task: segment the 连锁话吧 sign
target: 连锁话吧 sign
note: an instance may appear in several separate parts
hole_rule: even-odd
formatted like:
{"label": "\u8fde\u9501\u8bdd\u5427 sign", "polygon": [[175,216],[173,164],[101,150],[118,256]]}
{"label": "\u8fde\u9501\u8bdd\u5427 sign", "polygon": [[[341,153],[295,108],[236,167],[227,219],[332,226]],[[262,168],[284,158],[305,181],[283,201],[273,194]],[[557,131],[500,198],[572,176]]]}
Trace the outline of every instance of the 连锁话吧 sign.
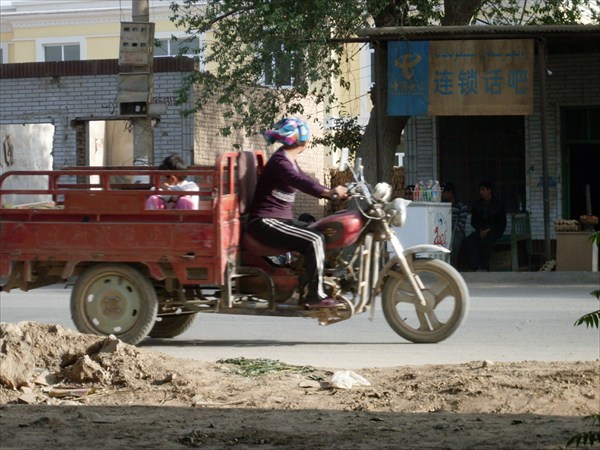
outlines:
{"label": "\u8fde\u9501\u8bdd\u5427 sign", "polygon": [[526,39],[500,40],[407,41],[388,43],[388,115],[405,115],[529,115],[533,113],[533,86],[534,42]]}

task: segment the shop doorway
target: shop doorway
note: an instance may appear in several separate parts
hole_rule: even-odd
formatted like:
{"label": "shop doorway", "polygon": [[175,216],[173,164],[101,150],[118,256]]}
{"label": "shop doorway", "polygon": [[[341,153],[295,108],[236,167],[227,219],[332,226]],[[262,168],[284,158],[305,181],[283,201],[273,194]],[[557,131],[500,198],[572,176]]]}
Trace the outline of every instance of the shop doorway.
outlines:
{"label": "shop doorway", "polygon": [[454,182],[458,195],[462,201],[470,205],[479,197],[478,183],[483,180],[490,180],[496,185],[495,194],[504,202],[507,212],[516,212],[527,208],[525,193],[525,155],[524,120],[523,116],[438,116],[438,123],[440,176],[441,180]]}
{"label": "shop doorway", "polygon": [[598,167],[600,167],[600,129],[598,125],[600,121],[600,108],[594,107],[592,108],[565,108],[562,112],[563,134],[563,150],[562,154],[563,166],[563,217],[571,219],[579,219],[580,215],[587,214],[587,201],[586,196],[587,186],[589,186],[592,213],[596,216],[600,215],[600,177],[598,173]]}

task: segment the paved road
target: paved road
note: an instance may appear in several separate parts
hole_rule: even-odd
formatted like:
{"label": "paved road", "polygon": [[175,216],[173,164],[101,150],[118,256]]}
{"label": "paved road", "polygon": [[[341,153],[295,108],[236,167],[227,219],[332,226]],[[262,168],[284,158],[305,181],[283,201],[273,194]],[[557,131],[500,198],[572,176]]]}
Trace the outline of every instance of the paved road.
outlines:
{"label": "paved road", "polygon": [[[145,340],[142,347],[185,358],[213,361],[223,358],[237,357],[277,359],[288,363],[340,369],[356,369],[364,367],[387,367],[404,365],[451,364],[478,360],[509,361],[535,360],[556,361],[594,360],[600,358],[599,330],[573,326],[574,321],[583,314],[598,308],[598,301],[589,294],[597,285],[586,283],[553,285],[529,284],[499,284],[489,283],[470,283],[471,301],[470,313],[463,325],[447,340],[437,344],[413,344],[397,336],[387,324],[380,309],[376,311],[375,319],[372,323],[365,314],[335,325],[321,327],[312,319],[217,315],[200,314],[192,327],[178,338],[166,340]],[[0,320],[4,322],[17,322],[27,320],[58,324],[74,329],[69,313],[69,291],[58,287],[50,287],[27,292],[0,293]]]}

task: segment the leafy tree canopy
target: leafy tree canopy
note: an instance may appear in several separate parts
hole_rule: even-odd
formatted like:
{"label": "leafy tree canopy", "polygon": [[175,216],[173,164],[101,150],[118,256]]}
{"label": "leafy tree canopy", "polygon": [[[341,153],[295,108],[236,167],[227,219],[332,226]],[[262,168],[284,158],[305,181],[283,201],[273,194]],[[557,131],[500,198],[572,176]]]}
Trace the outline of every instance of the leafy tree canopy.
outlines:
{"label": "leafy tree canopy", "polygon": [[336,105],[334,86],[349,87],[351,81],[343,71],[343,62],[353,57],[342,40],[356,35],[357,30],[364,27],[445,25],[468,24],[477,16],[479,22],[492,24],[575,23],[585,20],[598,20],[598,6],[594,0],[445,0],[180,0],[171,4],[172,21],[191,36],[207,36],[198,53],[198,58],[205,72],[198,72],[188,79],[180,91],[179,101],[187,102],[190,86],[196,87],[196,101],[189,113],[201,109],[210,99],[226,106],[225,118],[237,117],[222,132],[227,135],[233,126],[253,133],[277,120],[280,115],[305,115],[302,99],[310,95],[327,112]]}

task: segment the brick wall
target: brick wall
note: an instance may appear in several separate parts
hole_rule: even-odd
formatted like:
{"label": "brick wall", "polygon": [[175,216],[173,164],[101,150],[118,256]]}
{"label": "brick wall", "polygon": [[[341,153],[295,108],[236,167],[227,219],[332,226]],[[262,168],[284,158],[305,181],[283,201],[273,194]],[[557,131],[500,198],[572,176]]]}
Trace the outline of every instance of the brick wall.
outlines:
{"label": "brick wall", "polygon": [[[120,107],[116,102],[117,84],[119,68],[117,60],[90,60],[66,62],[9,64],[0,65],[0,81],[2,85],[0,92],[0,125],[20,123],[52,123],[55,127],[53,147],[54,167],[70,166],[82,162],[80,149],[86,145],[81,136],[82,126],[87,119],[107,120],[118,117]],[[180,118],[181,107],[174,105],[175,91],[185,73],[193,68],[191,61],[181,58],[155,59],[154,72],[154,87],[155,101],[168,104],[168,110],[154,130],[155,161],[174,151],[185,153],[193,149],[193,128],[190,120]]]}
{"label": "brick wall", "polygon": [[[53,162],[55,168],[85,164],[85,122],[90,119],[107,120],[119,116],[119,106],[116,101],[119,66],[117,60],[88,60],[67,62],[7,64],[0,65],[0,125],[50,123],[54,125]],[[158,163],[167,155],[174,152],[182,154],[186,161],[198,164],[213,164],[217,153],[232,150],[236,144],[243,148],[263,149],[267,154],[275,149],[268,146],[261,135],[248,136],[238,131],[227,137],[219,135],[219,129],[223,127],[222,106],[214,103],[195,115],[184,117],[179,113],[190,105],[175,106],[176,90],[181,86],[183,77],[194,68],[192,61],[186,58],[159,58],[154,60],[154,102],[167,104],[167,113],[163,114],[153,130],[154,142],[154,162]],[[324,153],[322,148],[313,148],[300,158],[300,164],[306,172],[323,182],[324,176]],[[320,217],[323,213],[323,203],[309,196],[299,195],[296,207],[298,213],[307,212]],[[307,99],[305,106],[306,112],[318,116],[316,106]],[[320,126],[314,122],[311,126],[311,133],[318,133]]]}

